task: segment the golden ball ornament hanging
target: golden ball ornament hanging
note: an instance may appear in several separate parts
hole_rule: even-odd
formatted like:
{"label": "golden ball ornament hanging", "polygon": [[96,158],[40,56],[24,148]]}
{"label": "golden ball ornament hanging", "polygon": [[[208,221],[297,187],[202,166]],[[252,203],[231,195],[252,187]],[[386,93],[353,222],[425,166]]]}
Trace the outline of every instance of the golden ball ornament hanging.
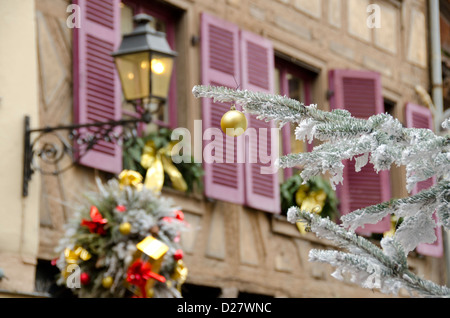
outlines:
{"label": "golden ball ornament hanging", "polygon": [[105,288],[110,288],[112,286],[113,282],[113,278],[111,276],[107,276],[102,279],[102,286]]}
{"label": "golden ball ornament hanging", "polygon": [[125,223],[121,223],[119,227],[119,230],[122,235],[128,235],[131,231],[131,224],[128,222],[123,222]]}
{"label": "golden ball ornament hanging", "polygon": [[221,128],[226,135],[233,137],[237,137],[243,134],[247,128],[247,120],[245,115],[241,111],[236,110],[235,106],[232,106],[229,111],[224,114],[221,119]]}

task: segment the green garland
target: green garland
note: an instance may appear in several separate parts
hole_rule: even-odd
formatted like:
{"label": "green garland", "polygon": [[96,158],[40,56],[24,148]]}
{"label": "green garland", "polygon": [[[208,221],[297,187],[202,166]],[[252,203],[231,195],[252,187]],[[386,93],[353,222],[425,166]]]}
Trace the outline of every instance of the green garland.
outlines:
{"label": "green garland", "polygon": [[[323,190],[326,194],[326,199],[322,210],[320,213],[320,217],[328,217],[332,220],[336,220],[339,216],[338,207],[338,200],[334,190],[331,187],[329,182],[323,178],[318,176],[312,178],[306,183],[309,187],[309,191],[314,191]],[[303,180],[299,174],[295,174],[283,183],[280,187],[281,200],[281,204],[282,214],[286,215],[288,209],[293,206],[297,206],[296,198],[296,194],[298,190],[303,183]]]}
{"label": "green garland", "polygon": [[[157,149],[163,148],[171,142],[171,138],[172,130],[165,128],[161,128],[156,132],[152,132],[145,136],[131,139],[124,144],[123,161],[123,168],[139,172],[144,178],[146,174],[146,170],[140,163],[144,147],[147,142],[151,140],[154,142]],[[187,192],[190,193],[194,192],[197,193],[202,193],[203,189],[203,179],[204,171],[200,163],[194,163],[193,156],[191,162],[192,163],[173,163],[178,170],[179,170],[187,184]],[[172,187],[170,179],[165,173],[164,186]]]}

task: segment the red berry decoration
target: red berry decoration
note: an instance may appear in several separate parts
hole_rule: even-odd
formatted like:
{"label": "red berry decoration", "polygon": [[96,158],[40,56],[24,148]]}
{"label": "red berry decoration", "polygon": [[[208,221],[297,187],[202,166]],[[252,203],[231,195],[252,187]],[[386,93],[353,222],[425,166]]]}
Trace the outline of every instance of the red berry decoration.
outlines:
{"label": "red berry decoration", "polygon": [[90,280],[90,275],[88,273],[84,272],[80,274],[80,281],[82,285],[86,285],[89,284]]}
{"label": "red berry decoration", "polygon": [[175,213],[175,218],[182,221],[184,220],[184,213],[180,210],[176,210]]}
{"label": "red berry decoration", "polygon": [[126,207],[122,205],[118,205],[117,207],[116,205],[116,210],[120,212],[124,212],[126,211]]}
{"label": "red berry decoration", "polygon": [[173,257],[175,260],[176,261],[177,261],[183,258],[183,251],[181,249],[177,249],[179,250],[176,250],[173,256]]}
{"label": "red berry decoration", "polygon": [[161,220],[165,222],[170,223],[172,222],[173,218],[169,217],[163,217]]}

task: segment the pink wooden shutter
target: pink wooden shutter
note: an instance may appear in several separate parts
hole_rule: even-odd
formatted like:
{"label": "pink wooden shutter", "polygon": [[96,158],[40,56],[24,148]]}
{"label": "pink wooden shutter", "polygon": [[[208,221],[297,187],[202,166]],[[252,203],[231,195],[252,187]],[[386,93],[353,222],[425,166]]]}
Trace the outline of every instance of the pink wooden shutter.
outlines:
{"label": "pink wooden shutter", "polygon": [[[406,126],[410,128],[424,128],[433,130],[433,121],[431,111],[426,107],[410,103],[407,103],[405,108],[406,122]],[[442,257],[443,253],[443,247],[442,230],[440,226],[436,226],[435,230],[435,234],[437,239],[434,243],[430,244],[419,244],[416,249],[417,252],[421,254],[436,257]],[[426,180],[417,183],[412,192],[413,195],[421,191],[430,187],[435,184],[435,176]],[[432,216],[436,221],[436,213]]]}
{"label": "pink wooden shutter", "polygon": [[[281,130],[282,140],[282,148],[283,152],[282,155],[286,155],[291,153],[291,124],[287,123]],[[283,96],[291,97],[289,95],[289,87],[287,69],[284,65],[280,66],[280,90],[279,95]],[[286,180],[293,176],[293,168],[285,168],[283,173]]]}
{"label": "pink wooden shutter", "polygon": [[[231,104],[215,102],[211,99],[203,98],[202,103],[202,109],[203,131],[213,128],[221,132],[223,142],[219,145],[216,141],[203,140],[203,147],[214,141],[217,146],[214,155],[222,158],[222,163],[212,162],[205,162],[211,159],[207,153],[204,154],[203,165],[205,171],[204,186],[206,196],[216,199],[240,204],[244,204],[244,168],[242,160],[238,160],[238,155],[242,155],[243,149],[242,136],[237,138],[227,136],[220,130],[220,121],[224,113],[230,110]],[[235,25],[202,12],[201,19],[201,44],[202,84],[235,88],[240,78],[239,51],[239,29]],[[226,152],[227,146],[233,150],[233,160],[227,160]]]}
{"label": "pink wooden shutter", "polygon": [[[254,129],[256,133],[256,138],[247,137],[246,149],[247,153],[245,167],[246,203],[249,206],[261,210],[274,213],[280,213],[280,193],[278,177],[278,172],[271,174],[261,174],[261,167],[267,167],[275,164],[270,159],[268,163],[263,163],[260,156],[262,151],[266,155],[270,155],[273,141],[278,151],[278,136],[272,136],[271,128],[275,127],[275,123],[257,120],[255,116],[247,115],[248,125],[249,130]],[[274,93],[274,85],[273,81],[274,71],[274,54],[271,41],[249,32],[241,31],[240,41],[241,45],[242,88],[254,91],[258,91],[270,93]],[[255,163],[250,162],[251,155],[257,160]],[[267,145],[264,152],[263,144]]]}
{"label": "pink wooden shutter", "polygon": [[[120,0],[78,0],[73,2],[81,7],[81,27],[73,29],[74,106],[74,123],[79,124],[119,120],[121,116],[121,89],[119,80],[111,53],[118,48],[120,41]],[[85,151],[85,147],[79,146],[78,150],[81,155],[79,163],[86,166],[113,173],[119,173],[122,169],[122,149],[116,143],[101,141],[90,150]],[[90,129],[89,133],[95,133],[95,129]]]}
{"label": "pink wooden shutter", "polygon": [[[329,74],[330,89],[332,93],[330,101],[330,105],[332,109],[346,109],[355,117],[366,119],[375,114],[384,112],[384,106],[381,91],[381,79],[379,74],[367,71],[345,70],[332,70]],[[378,173],[373,169],[373,165],[369,163],[358,172],[354,169],[355,160],[346,160],[343,177],[344,177],[343,185],[338,185],[337,192],[340,202],[340,209],[342,216],[357,209],[383,202],[390,199],[390,188],[389,171],[381,171]],[[390,229],[390,218],[387,216],[376,224],[368,224],[361,228],[357,229],[358,234],[369,235],[372,233],[382,233]]]}

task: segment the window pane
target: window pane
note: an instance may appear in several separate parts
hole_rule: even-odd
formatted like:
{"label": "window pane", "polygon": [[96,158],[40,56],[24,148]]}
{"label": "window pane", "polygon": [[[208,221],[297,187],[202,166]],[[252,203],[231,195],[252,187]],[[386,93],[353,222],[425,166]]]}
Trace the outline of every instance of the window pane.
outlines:
{"label": "window pane", "polygon": [[295,99],[299,101],[304,101],[304,85],[303,80],[293,75],[288,73],[287,75],[289,91],[289,96],[290,98]]}
{"label": "window pane", "polygon": [[131,33],[133,29],[133,9],[129,6],[128,6],[123,3],[122,2],[120,6],[121,8],[121,34],[123,35],[129,33]]}
{"label": "window pane", "polygon": [[279,95],[281,94],[280,83],[280,70],[277,68],[275,68],[274,73],[274,86],[275,94]]}

